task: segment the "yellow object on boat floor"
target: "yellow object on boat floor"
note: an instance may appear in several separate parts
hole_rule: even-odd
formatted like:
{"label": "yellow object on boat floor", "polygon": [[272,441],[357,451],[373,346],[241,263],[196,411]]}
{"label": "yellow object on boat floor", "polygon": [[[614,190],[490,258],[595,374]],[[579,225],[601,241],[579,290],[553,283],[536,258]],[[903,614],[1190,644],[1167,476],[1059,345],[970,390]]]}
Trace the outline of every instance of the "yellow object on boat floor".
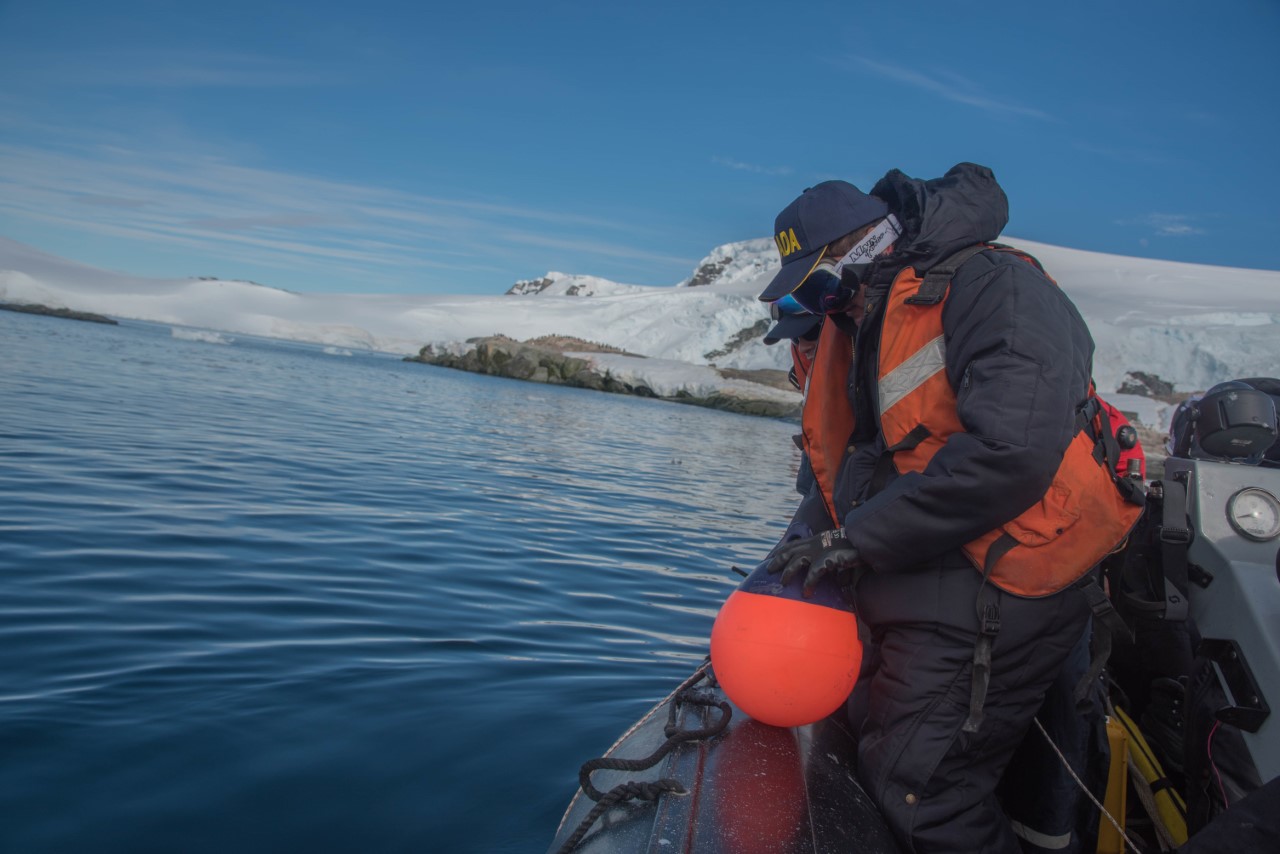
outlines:
{"label": "yellow object on boat floor", "polygon": [[[1116,707],[1115,713],[1127,736],[1130,756],[1142,779],[1134,781],[1135,786],[1145,786],[1150,792],[1156,810],[1151,819],[1164,831],[1164,835],[1173,848],[1187,842],[1186,805],[1182,796],[1170,783],[1163,769],[1137,725],[1122,708]],[[1110,733],[1110,719],[1108,725]]]}
{"label": "yellow object on boat floor", "polygon": [[1119,830],[1103,815],[1100,820],[1097,848],[1098,854],[1125,854],[1125,840],[1123,833],[1127,802],[1128,735],[1125,727],[1114,718],[1109,717],[1106,722],[1106,731],[1111,754],[1104,802],[1105,810],[1121,824]]}

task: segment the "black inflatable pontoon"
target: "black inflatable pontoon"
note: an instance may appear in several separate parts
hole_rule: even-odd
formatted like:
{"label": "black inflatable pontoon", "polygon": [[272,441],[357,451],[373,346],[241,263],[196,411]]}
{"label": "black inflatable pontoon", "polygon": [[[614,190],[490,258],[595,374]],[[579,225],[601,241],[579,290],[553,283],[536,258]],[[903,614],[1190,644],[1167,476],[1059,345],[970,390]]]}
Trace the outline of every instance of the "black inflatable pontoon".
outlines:
{"label": "black inflatable pontoon", "polygon": [[898,850],[877,809],[855,780],[853,743],[842,709],[823,721],[802,727],[777,728],[752,720],[734,707],[715,684],[706,665],[629,729],[603,758],[583,765],[582,787],[572,799],[549,851],[554,852],[651,852],[665,854],[730,852],[745,854],[809,854],[813,852],[895,854]]}

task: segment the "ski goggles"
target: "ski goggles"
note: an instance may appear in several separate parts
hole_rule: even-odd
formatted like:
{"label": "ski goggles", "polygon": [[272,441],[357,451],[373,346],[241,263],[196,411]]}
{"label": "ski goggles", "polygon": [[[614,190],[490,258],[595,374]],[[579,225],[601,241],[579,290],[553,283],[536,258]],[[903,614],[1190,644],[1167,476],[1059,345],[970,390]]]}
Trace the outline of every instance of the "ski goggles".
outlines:
{"label": "ski goggles", "polygon": [[793,294],[787,294],[769,304],[770,317],[775,322],[798,315],[814,314],[814,312],[802,306],[797,300]]}
{"label": "ski goggles", "polygon": [[823,317],[805,310],[788,295],[769,304],[770,317],[775,323],[765,336],[764,343],[771,344],[784,339],[799,339],[816,340]]}
{"label": "ski goggles", "polygon": [[[775,301],[774,305],[787,301],[804,312],[820,315],[837,313],[849,307],[858,287],[860,270],[847,266],[842,269],[829,260],[819,262],[794,291]],[[864,270],[867,265],[857,265]]]}

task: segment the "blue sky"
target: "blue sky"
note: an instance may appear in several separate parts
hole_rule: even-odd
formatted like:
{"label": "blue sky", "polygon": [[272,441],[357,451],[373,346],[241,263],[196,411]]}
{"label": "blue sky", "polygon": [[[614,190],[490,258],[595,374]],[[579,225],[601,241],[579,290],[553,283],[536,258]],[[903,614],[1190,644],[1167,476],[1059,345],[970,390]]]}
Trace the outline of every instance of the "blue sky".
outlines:
{"label": "blue sky", "polygon": [[513,282],[555,270],[650,285],[674,284],[717,244],[769,235],[775,214],[807,185],[838,176],[867,189],[890,167],[931,178],[964,159],[991,166],[1012,201],[1008,235],[1086,250],[1218,265],[1280,270],[1280,1],[1039,3],[1017,2],[671,3],[529,2],[215,2],[0,0],[0,234],[81,262],[143,275],[243,278],[298,291],[499,294]]}

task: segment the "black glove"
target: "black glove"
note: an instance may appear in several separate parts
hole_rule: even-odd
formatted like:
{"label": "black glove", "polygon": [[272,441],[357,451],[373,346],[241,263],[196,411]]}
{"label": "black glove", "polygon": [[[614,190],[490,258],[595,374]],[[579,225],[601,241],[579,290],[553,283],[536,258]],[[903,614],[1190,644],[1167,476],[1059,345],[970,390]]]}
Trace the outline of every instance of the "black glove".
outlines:
{"label": "black glove", "polygon": [[842,587],[851,587],[867,566],[859,557],[856,548],[849,543],[844,527],[840,527],[803,539],[794,540],[779,547],[770,558],[766,570],[771,573],[782,572],[781,582],[785,585],[798,573],[808,570],[803,583],[802,594],[809,598],[821,577],[835,573]]}

